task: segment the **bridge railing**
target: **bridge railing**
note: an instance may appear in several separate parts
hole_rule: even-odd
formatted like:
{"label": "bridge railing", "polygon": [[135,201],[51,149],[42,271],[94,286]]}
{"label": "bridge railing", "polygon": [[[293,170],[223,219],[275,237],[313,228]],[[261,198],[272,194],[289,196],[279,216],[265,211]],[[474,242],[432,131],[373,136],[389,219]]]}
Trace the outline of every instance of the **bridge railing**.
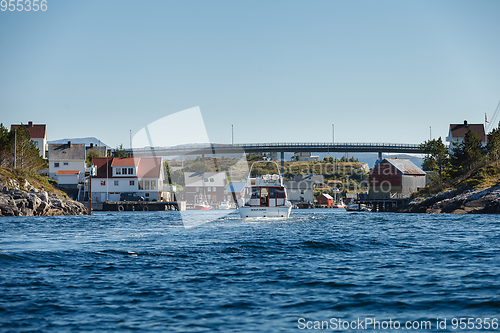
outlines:
{"label": "bridge railing", "polygon": [[297,147],[351,147],[388,147],[415,148],[419,148],[419,144],[383,143],[247,143],[245,144],[237,144],[243,148],[246,147],[292,147],[290,146]]}

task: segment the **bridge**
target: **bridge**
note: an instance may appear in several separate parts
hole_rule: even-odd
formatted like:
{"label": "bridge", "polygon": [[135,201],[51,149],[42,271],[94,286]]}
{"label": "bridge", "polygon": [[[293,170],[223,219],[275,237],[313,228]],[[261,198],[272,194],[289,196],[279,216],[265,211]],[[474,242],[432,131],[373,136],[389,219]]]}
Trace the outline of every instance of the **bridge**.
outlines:
{"label": "bridge", "polygon": [[169,156],[192,155],[234,154],[245,153],[262,153],[269,152],[282,153],[282,160],[284,152],[316,152],[333,153],[337,152],[348,153],[378,153],[380,157],[382,153],[400,153],[419,154],[423,153],[418,144],[380,143],[250,143],[248,144],[199,144],[170,147],[149,147],[137,149],[126,150],[127,153],[132,153],[134,157],[149,156]]}

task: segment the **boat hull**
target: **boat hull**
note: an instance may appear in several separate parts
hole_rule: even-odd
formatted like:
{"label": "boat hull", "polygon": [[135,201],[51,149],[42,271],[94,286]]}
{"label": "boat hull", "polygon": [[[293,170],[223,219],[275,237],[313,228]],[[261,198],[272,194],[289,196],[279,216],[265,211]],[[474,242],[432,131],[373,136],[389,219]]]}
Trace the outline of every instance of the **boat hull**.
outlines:
{"label": "boat hull", "polygon": [[267,217],[288,218],[291,211],[291,206],[287,207],[288,206],[274,207],[245,207],[247,206],[238,208],[241,218],[262,217]]}

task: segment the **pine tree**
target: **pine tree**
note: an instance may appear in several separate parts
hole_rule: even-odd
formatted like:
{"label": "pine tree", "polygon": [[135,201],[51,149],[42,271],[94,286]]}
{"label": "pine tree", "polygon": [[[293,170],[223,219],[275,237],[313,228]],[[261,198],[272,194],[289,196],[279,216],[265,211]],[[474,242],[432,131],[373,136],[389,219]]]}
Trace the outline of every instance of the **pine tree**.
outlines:
{"label": "pine tree", "polygon": [[500,155],[500,124],[499,122],[499,127],[495,129],[488,134],[488,142],[486,148],[488,155],[489,159],[497,162],[497,166],[498,166],[498,162]]}
{"label": "pine tree", "polygon": [[486,151],[482,144],[481,140],[478,134],[470,131],[466,133],[463,143],[453,143],[451,148],[452,152],[451,157],[451,165],[455,168],[455,172],[462,173],[472,169],[475,166],[481,163],[485,160]]}
{"label": "pine tree", "polygon": [[443,171],[449,163],[449,157],[448,152],[446,147],[442,141],[440,136],[439,139],[435,139],[426,141],[420,145],[420,149],[427,155],[424,158],[423,166],[423,170],[428,171],[438,171],[441,177]]}

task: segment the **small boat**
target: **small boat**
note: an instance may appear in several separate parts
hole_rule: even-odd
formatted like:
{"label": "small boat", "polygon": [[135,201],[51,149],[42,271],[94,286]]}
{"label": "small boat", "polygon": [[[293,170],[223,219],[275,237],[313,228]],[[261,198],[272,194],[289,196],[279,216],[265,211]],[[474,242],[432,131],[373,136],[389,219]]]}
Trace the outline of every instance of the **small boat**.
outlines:
{"label": "small boat", "polygon": [[197,204],[196,203],[195,208],[197,210],[210,210],[211,206],[206,202],[202,202]]}
{"label": "small boat", "polygon": [[[287,193],[283,182],[283,178],[279,173],[279,168],[277,163],[273,161],[258,161],[253,163],[250,169],[243,198],[238,200],[238,210],[242,218],[255,217],[279,217],[288,218],[292,208],[292,204],[287,199]],[[251,178],[251,173],[254,165],[258,163],[274,163],[279,174],[267,174],[259,177]]]}
{"label": "small boat", "polygon": [[346,208],[346,206],[343,202],[342,200],[339,201],[333,204],[332,208]]}
{"label": "small boat", "polygon": [[345,207],[346,211],[370,211],[372,210],[365,205],[363,204],[352,204]]}
{"label": "small boat", "polygon": [[224,202],[222,202],[218,207],[218,209],[223,210],[228,210],[232,208],[231,206],[232,206],[230,202],[226,201]]}

